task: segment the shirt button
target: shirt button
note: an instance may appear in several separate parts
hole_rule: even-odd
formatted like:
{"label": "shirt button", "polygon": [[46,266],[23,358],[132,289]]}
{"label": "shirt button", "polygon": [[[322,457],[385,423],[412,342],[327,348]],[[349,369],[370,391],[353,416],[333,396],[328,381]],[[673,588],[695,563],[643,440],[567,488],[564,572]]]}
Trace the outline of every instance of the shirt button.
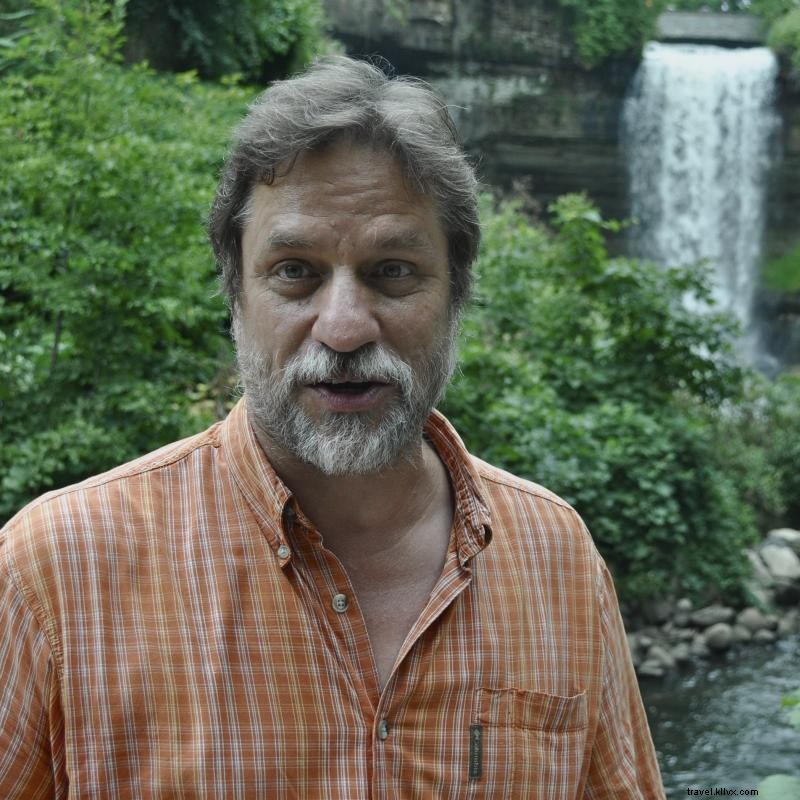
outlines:
{"label": "shirt button", "polygon": [[388,739],[389,731],[389,725],[387,719],[381,719],[378,725],[378,735],[379,739],[384,740]]}
{"label": "shirt button", "polygon": [[282,545],[278,548],[277,553],[278,557],[283,559],[288,557],[290,553],[289,547],[285,545]]}
{"label": "shirt button", "polygon": [[343,613],[347,610],[349,603],[348,599],[346,595],[341,593],[338,593],[332,597],[332,605],[334,610],[338,613]]}

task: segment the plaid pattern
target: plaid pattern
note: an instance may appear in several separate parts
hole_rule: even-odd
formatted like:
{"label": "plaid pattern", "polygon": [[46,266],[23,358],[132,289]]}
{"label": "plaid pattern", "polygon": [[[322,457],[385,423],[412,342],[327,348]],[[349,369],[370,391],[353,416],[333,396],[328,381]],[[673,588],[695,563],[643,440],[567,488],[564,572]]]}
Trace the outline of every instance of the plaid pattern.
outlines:
{"label": "plaid pattern", "polygon": [[[387,798],[662,798],[663,792],[610,578],[577,514],[555,495],[471,457],[445,419],[434,412],[425,430],[449,471],[457,505],[450,547],[441,577],[405,642],[384,691],[379,686],[365,626],[349,581],[273,471],[254,438],[241,401],[224,423],[76,486],[48,494],[21,511],[0,534],[0,798],[41,798]],[[344,613],[333,609],[335,592],[351,599]]]}

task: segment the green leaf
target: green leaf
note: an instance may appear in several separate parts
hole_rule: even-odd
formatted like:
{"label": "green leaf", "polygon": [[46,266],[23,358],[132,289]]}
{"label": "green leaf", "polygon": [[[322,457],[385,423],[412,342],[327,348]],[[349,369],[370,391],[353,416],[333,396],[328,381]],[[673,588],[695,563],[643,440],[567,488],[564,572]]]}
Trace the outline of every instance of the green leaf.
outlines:
{"label": "green leaf", "polygon": [[760,800],[796,800],[800,795],[800,777],[793,776],[782,774],[776,774],[767,777],[759,783],[757,788]]}

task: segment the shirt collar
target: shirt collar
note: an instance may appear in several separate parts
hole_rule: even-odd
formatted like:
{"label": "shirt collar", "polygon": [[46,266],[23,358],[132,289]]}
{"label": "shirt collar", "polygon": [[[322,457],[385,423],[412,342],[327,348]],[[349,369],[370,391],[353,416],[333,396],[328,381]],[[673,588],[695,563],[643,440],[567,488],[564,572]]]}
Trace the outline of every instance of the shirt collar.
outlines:
{"label": "shirt collar", "polygon": [[[282,561],[288,561],[288,557],[282,558],[279,553],[290,552],[283,523],[285,515],[294,513],[291,502],[292,494],[276,473],[259,444],[248,418],[245,399],[241,398],[223,422],[220,435],[224,458],[239,489],[261,524],[270,545]],[[448,472],[455,497],[455,515],[456,546],[463,565],[491,541],[491,521],[488,508],[479,490],[481,482],[470,455],[453,427],[442,414],[434,410],[427,420],[424,433],[437,452]]]}

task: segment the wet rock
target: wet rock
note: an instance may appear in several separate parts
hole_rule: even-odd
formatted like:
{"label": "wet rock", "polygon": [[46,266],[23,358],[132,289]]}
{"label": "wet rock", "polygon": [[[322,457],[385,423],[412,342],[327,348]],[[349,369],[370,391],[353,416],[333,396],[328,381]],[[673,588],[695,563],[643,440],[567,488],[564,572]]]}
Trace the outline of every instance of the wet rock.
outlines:
{"label": "wet rock", "polygon": [[733,641],[737,643],[749,642],[753,639],[753,634],[749,628],[741,624],[738,623],[733,626],[732,631]]}
{"label": "wet rock", "polygon": [[672,647],[671,654],[676,663],[685,663],[691,659],[691,654],[689,644],[686,642],[681,642]]}
{"label": "wet rock", "polygon": [[788,546],[800,557],[800,531],[787,528],[771,530],[767,537],[767,541],[781,542]]}
{"label": "wet rock", "polygon": [[757,584],[764,586],[770,586],[773,581],[772,576],[766,565],[756,550],[748,549],[745,554],[752,567],[753,578]]}
{"label": "wet rock", "polygon": [[753,636],[753,641],[756,643],[772,643],[776,641],[777,637],[773,631],[763,629],[756,632]]}
{"label": "wet rock", "polygon": [[687,598],[682,598],[677,601],[676,606],[676,612],[688,613],[693,610],[693,604],[691,600]]}
{"label": "wet rock", "polygon": [[760,547],[760,554],[773,579],[779,582],[785,581],[794,582],[800,582],[800,557],[784,542],[768,541]]}
{"label": "wet rock", "polygon": [[638,674],[641,676],[652,677],[664,677],[666,670],[658,662],[647,660],[641,664],[638,670]]}
{"label": "wet rock", "polygon": [[696,634],[694,637],[690,646],[690,651],[693,656],[698,657],[703,657],[708,656],[710,652],[706,642],[705,636],[702,634]]}
{"label": "wet rock", "polygon": [[779,621],[777,631],[778,636],[788,636],[800,632],[800,610],[795,609],[786,613]]}
{"label": "wet rock", "polygon": [[675,660],[671,653],[666,648],[661,645],[655,644],[649,650],[645,662],[653,662],[658,664],[666,670],[674,669],[675,665]]}
{"label": "wet rock", "polygon": [[638,637],[638,642],[640,647],[644,650],[649,649],[654,643],[653,637],[649,635],[644,633],[640,633]]}
{"label": "wet rock", "polygon": [[668,600],[660,600],[647,603],[643,606],[643,612],[647,620],[653,623],[660,624],[664,623],[671,617],[673,610],[673,603]]}
{"label": "wet rock", "polygon": [[718,604],[713,605],[700,609],[692,613],[690,617],[691,622],[698,627],[705,628],[721,623],[728,623],[732,621],[735,615],[735,611],[731,608],[725,607]]}
{"label": "wet rock", "polygon": [[759,610],[753,607],[748,607],[741,611],[736,618],[736,623],[748,629],[750,633],[754,633],[759,630],[766,629],[771,627],[771,622],[769,618]]}
{"label": "wet rock", "polygon": [[711,625],[704,633],[706,644],[709,649],[716,652],[720,652],[728,649],[733,641],[733,631],[732,626],[724,622],[718,622]]}

